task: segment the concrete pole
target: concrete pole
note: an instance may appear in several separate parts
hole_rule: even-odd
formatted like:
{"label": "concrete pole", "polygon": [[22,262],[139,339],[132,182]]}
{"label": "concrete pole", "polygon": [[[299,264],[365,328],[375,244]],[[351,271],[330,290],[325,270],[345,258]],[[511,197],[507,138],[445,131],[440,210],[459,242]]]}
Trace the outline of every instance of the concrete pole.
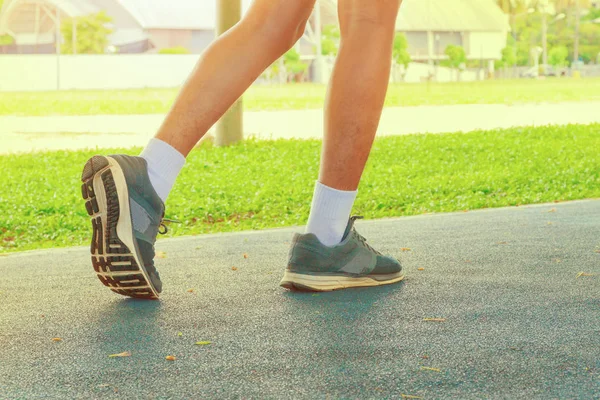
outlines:
{"label": "concrete pole", "polygon": [[40,21],[40,5],[36,3],[36,9],[35,36],[35,51],[37,54],[39,41]]}
{"label": "concrete pole", "polygon": [[428,50],[428,61],[430,75],[433,72],[434,68],[434,35],[432,31],[428,30],[427,32]]}
{"label": "concrete pole", "polygon": [[[580,25],[581,14],[580,9],[580,1],[576,0],[576,16],[575,14],[576,21],[575,30],[574,51],[574,63],[578,63],[579,57],[579,47]],[[576,64],[576,68],[578,68],[578,64],[577,64]]]}
{"label": "concrete pole", "polygon": [[73,17],[72,26],[72,43],[73,55],[76,55],[77,53],[77,46],[76,48],[77,40],[77,18],[75,17]]}
{"label": "concrete pole", "polygon": [[547,15],[545,7],[542,11],[542,51],[543,55],[542,59],[544,75],[545,75],[546,70],[548,62],[547,39]]}
{"label": "concrete pole", "polygon": [[60,54],[61,50],[60,39],[60,24],[61,26],[60,17],[60,11],[57,5],[55,12],[56,12],[55,31],[55,38],[56,60],[56,89],[60,91]]}
{"label": "concrete pole", "polygon": [[517,76],[516,70],[517,64],[517,37],[516,18],[516,14],[513,14],[512,17],[513,43],[513,59],[512,74],[512,78],[516,78]]}
{"label": "concrete pole", "polygon": [[[243,107],[242,98],[239,98],[232,106],[222,117],[216,124],[216,133],[215,144],[218,146],[227,146],[243,140]],[[236,24],[241,18],[241,0],[217,0],[217,35],[221,35]]]}

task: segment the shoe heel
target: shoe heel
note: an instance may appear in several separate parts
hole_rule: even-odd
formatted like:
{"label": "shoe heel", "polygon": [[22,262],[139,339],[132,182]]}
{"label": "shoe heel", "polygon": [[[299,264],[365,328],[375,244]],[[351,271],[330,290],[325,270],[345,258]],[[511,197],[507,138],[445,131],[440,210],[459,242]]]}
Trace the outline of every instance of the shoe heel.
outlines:
{"label": "shoe heel", "polygon": [[92,216],[99,211],[97,201],[92,182],[95,174],[110,166],[108,160],[102,156],[94,156],[87,161],[83,170],[81,179],[83,183],[81,187],[82,198],[85,200],[85,205],[88,215]]}
{"label": "shoe heel", "polygon": [[93,178],[96,173],[108,167],[109,163],[107,158],[103,156],[94,156],[87,161],[84,167],[81,179],[83,183]]}

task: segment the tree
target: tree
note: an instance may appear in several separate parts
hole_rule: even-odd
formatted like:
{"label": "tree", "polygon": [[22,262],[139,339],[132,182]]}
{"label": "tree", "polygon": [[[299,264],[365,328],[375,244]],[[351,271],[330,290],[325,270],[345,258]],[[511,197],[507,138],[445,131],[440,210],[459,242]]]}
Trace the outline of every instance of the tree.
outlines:
{"label": "tree", "polygon": [[[14,43],[14,41],[13,37],[7,34],[3,35],[0,35],[0,46],[10,45]],[[0,12],[1,10],[3,5],[3,1],[5,0],[0,0]]]}
{"label": "tree", "polygon": [[461,46],[452,45],[448,45],[446,48],[444,53],[448,56],[447,64],[453,68],[460,68],[461,64],[466,63],[467,59],[466,58],[466,54],[464,48]]}
{"label": "tree", "polygon": [[502,9],[505,14],[515,15],[522,12],[526,10],[533,5],[531,1],[527,0],[496,0],[497,5]]}
{"label": "tree", "polygon": [[262,78],[270,82],[276,81],[280,84],[284,84],[286,80],[284,73],[285,68],[283,64],[283,58],[280,58],[263,71]]}
{"label": "tree", "polygon": [[563,12],[570,10],[574,10],[577,6],[577,2],[579,1],[579,5],[581,9],[587,9],[591,8],[591,0],[553,0],[555,9],[558,13]]}
{"label": "tree", "polygon": [[0,46],[10,45],[14,43],[14,41],[13,37],[7,34],[5,35],[0,35]]}
{"label": "tree", "polygon": [[580,27],[580,56],[585,63],[595,60],[600,52],[600,24],[591,23],[590,21],[586,23],[582,23]]}
{"label": "tree", "polygon": [[[510,24],[514,31],[508,34],[508,46],[514,46],[516,54],[516,64],[522,66],[531,64],[531,49],[542,46],[542,7],[545,3],[541,0],[496,0],[497,4],[510,16]],[[548,48],[564,46],[568,49],[568,58],[572,59],[574,51],[575,24],[577,0],[551,0],[550,3],[555,7],[549,7],[549,11],[555,10],[557,16],[563,13],[566,17],[557,20],[551,16],[547,16],[547,32]],[[586,62],[593,61],[600,50],[600,25],[586,22],[595,19],[596,14],[600,18],[600,10],[591,10],[587,15],[581,14],[579,53],[581,58]],[[588,9],[590,0],[578,0],[581,10]]]}
{"label": "tree", "polygon": [[[63,54],[73,54],[73,38],[76,34],[76,54],[103,54],[108,46],[109,42],[108,37],[113,31],[105,26],[112,22],[112,18],[107,15],[103,10],[101,12],[82,17],[72,18],[63,21],[61,28],[61,33],[63,37],[63,42],[61,48]],[[72,29],[76,25],[76,30]]]}
{"label": "tree", "polygon": [[[600,51],[600,25],[583,19],[582,20],[579,31],[579,54],[581,59],[585,62],[595,61],[597,55]],[[548,34],[548,43],[550,48],[563,46],[568,49],[568,58],[572,60],[574,51],[574,43],[575,29],[574,16],[552,23],[549,27]]]}
{"label": "tree", "polygon": [[448,45],[445,50],[444,53],[448,56],[448,60],[443,61],[442,64],[450,67],[457,70],[457,81],[460,77],[459,70],[463,64],[465,64],[467,60],[465,51],[462,46]]}
{"label": "tree", "polygon": [[582,21],[592,21],[597,19],[600,18],[600,8],[596,8],[598,9],[593,9],[589,10],[589,13],[584,16],[582,16]]}
{"label": "tree", "polygon": [[393,48],[392,59],[395,66],[401,66],[401,72],[402,80],[404,80],[404,76],[411,60],[410,55],[408,51],[408,42],[406,37],[404,33],[399,32],[395,35],[393,44]]}
{"label": "tree", "polygon": [[501,60],[500,60],[495,63],[496,69],[502,68],[506,68],[510,67],[514,65],[516,61],[515,47],[513,46],[506,46],[502,51],[502,56]]}
{"label": "tree", "polygon": [[555,47],[551,49],[548,55],[548,63],[556,68],[565,66],[568,64],[567,59],[569,55],[568,49],[564,45],[559,47]]}
{"label": "tree", "polygon": [[510,0],[497,0],[496,2],[498,6],[502,9],[505,14],[509,14],[511,10],[512,5]]}
{"label": "tree", "polygon": [[186,48],[182,46],[176,46],[178,47],[166,48],[161,49],[157,52],[160,54],[171,54],[169,55],[178,54],[190,54],[190,51]]}
{"label": "tree", "polygon": [[300,54],[293,48],[283,55],[285,69],[288,74],[288,79],[292,79],[294,81],[300,81],[308,68],[308,65],[300,60]]}
{"label": "tree", "polygon": [[327,56],[337,56],[338,52],[340,37],[340,33],[339,29],[337,25],[326,25],[322,31],[322,42],[321,40],[322,48],[322,55]]}

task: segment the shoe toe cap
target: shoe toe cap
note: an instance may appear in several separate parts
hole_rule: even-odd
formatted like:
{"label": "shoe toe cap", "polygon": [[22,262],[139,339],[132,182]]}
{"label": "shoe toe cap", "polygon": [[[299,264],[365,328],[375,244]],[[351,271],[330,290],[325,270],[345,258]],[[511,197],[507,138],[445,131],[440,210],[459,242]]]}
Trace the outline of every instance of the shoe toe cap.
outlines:
{"label": "shoe toe cap", "polygon": [[162,291],[162,283],[159,276],[158,272],[152,271],[148,271],[148,274],[152,284],[157,293],[161,293]]}
{"label": "shoe toe cap", "polygon": [[397,273],[402,271],[402,267],[399,261],[393,257],[387,256],[377,255],[377,261],[376,266],[372,273],[377,274],[388,274]]}

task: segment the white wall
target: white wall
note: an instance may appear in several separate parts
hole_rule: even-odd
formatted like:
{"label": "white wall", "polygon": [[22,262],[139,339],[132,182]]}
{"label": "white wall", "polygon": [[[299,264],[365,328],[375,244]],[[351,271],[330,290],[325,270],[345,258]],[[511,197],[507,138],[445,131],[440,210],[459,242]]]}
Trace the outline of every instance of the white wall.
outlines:
{"label": "white wall", "polygon": [[[420,63],[410,63],[405,76],[404,82],[409,83],[416,83],[423,82],[428,76],[430,72],[434,73],[434,80],[437,82],[452,82],[457,80],[457,71],[446,67],[439,66],[435,68],[430,67],[428,64]],[[464,71],[460,73],[460,81],[473,81],[481,79],[478,73],[470,71]]]}
{"label": "white wall", "polygon": [[[446,67],[439,66],[436,68],[432,67],[425,63],[411,62],[405,72],[404,80],[402,80],[401,70],[399,66],[395,66],[392,70],[390,76],[390,82],[420,83],[426,81],[430,73],[433,74],[433,81],[438,82],[452,82],[457,80],[456,71]],[[460,75],[460,81],[474,81],[483,79],[483,74],[471,71],[463,71]],[[329,60],[325,63],[324,76],[325,82],[328,82],[331,76],[333,69],[333,62]]]}
{"label": "white wall", "polygon": [[467,58],[472,59],[489,59],[500,60],[502,57],[501,51],[506,47],[507,37],[505,33],[486,32],[470,32],[468,41],[469,45],[467,51],[468,51]]}
{"label": "white wall", "polygon": [[[199,56],[195,55],[101,55],[59,56],[60,84],[60,89],[114,89],[156,87],[175,87],[181,85],[192,70]],[[0,55],[0,91],[36,91],[55,90],[57,86],[57,57],[53,55]]]}
{"label": "white wall", "polygon": [[[96,55],[60,56],[60,89],[113,89],[177,87],[183,83],[192,70],[199,56],[195,55]],[[57,90],[57,57],[52,55],[0,55],[0,91],[38,91]],[[405,82],[419,82],[428,75],[430,68],[427,64],[411,63],[405,77]],[[454,73],[448,68],[438,67],[436,81],[441,82],[456,80]],[[474,73],[465,72],[461,76],[461,80],[467,81],[479,79]],[[333,63],[326,63],[325,78],[329,79]]]}

